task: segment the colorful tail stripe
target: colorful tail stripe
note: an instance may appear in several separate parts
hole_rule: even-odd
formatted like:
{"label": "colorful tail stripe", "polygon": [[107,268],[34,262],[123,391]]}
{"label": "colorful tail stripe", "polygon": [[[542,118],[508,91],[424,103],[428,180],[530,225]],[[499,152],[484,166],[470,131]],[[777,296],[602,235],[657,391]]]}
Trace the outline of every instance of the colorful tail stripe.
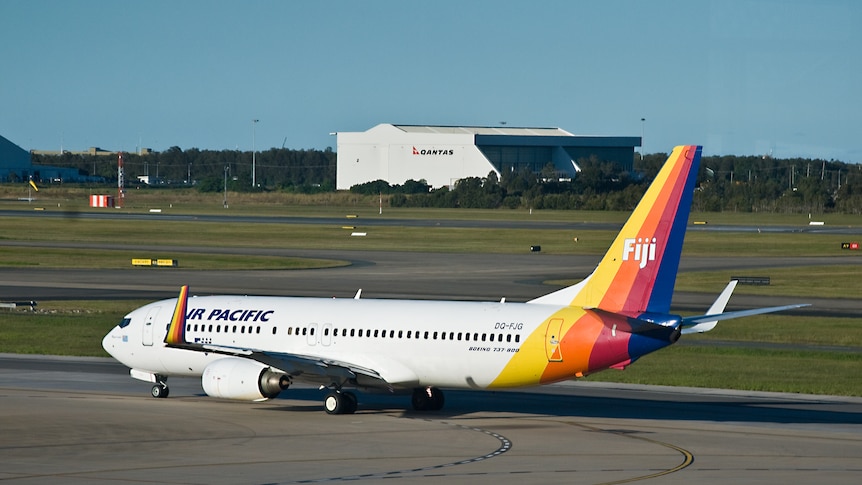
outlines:
{"label": "colorful tail stripe", "polygon": [[678,146],[674,150],[637,207],[624,226],[586,285],[573,299],[571,306],[591,307],[633,315],[645,312],[665,313],[669,311],[673,291],[701,153],[701,146]]}
{"label": "colorful tail stripe", "polygon": [[185,338],[187,303],[189,288],[188,284],[181,287],[181,288],[169,327],[164,342],[170,345],[177,345],[186,343]]}
{"label": "colorful tail stripe", "polygon": [[[531,334],[490,386],[494,388],[547,383],[579,377],[608,368],[624,368],[642,356],[672,344],[679,338],[680,317],[668,315],[701,153],[699,146],[681,146],[675,148],[660,172],[594,272],[585,282],[552,294],[565,294],[570,289],[575,291],[568,305],[554,311],[536,331]],[[539,303],[564,305],[568,302],[538,298]]]}

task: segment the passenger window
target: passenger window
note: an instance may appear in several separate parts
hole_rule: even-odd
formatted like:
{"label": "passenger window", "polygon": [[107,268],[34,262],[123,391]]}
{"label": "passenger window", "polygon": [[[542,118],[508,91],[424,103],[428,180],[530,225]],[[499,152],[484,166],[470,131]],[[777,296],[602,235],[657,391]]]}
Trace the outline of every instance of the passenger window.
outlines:
{"label": "passenger window", "polygon": [[222,326],[218,325],[216,327],[216,333],[222,332],[221,331],[221,327]]}
{"label": "passenger window", "polygon": [[400,330],[398,332],[398,339],[403,338],[403,332],[404,331]]}
{"label": "passenger window", "polygon": [[508,334],[506,338],[507,343],[512,341],[512,335],[510,334]]}
{"label": "passenger window", "polygon": [[519,342],[520,340],[520,336],[521,335],[517,334],[515,336],[515,342]]}
{"label": "passenger window", "polygon": [[237,327],[235,324],[232,328],[232,332],[235,333],[237,332]]}
{"label": "passenger window", "polygon": [[[277,331],[277,327],[273,327],[272,330],[272,334],[275,335]],[[288,333],[290,333],[290,329],[289,327]]]}
{"label": "passenger window", "polygon": [[441,340],[446,340],[446,332],[442,332],[441,336]]}
{"label": "passenger window", "polygon": [[438,332],[434,331],[436,332],[433,332],[433,339],[436,340],[438,339]]}
{"label": "passenger window", "polygon": [[374,330],[374,336],[375,338],[379,336],[379,330]]}
{"label": "passenger window", "polygon": [[309,328],[305,327],[302,330],[302,335],[305,336],[307,335],[308,329]]}

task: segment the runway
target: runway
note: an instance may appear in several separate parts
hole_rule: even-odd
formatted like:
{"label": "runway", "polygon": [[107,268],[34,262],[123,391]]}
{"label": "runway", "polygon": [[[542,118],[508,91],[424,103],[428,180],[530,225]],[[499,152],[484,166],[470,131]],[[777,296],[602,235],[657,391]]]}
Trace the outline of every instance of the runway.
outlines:
{"label": "runway", "polygon": [[354,415],[329,416],[321,410],[321,393],[314,388],[289,389],[282,398],[262,403],[229,402],[203,396],[197,379],[172,379],[172,397],[159,401],[148,396],[148,385],[130,379],[125,368],[109,359],[0,355],[0,464],[0,480],[10,483],[87,483],[282,484],[396,480],[400,483],[494,483],[515,481],[533,483],[720,483],[855,483],[862,469],[862,399],[599,384],[578,382],[514,392],[447,391],[447,407],[440,413],[405,412],[408,397],[360,394],[360,411]]}
{"label": "runway", "polygon": [[[123,220],[192,222],[215,222],[219,223],[234,222],[260,224],[291,224],[330,225],[343,219],[324,216],[274,216],[195,214],[182,214],[104,211],[28,210],[0,208],[0,214],[9,217],[22,217],[34,219],[45,218],[78,218],[96,220]],[[473,220],[425,218],[424,219],[386,217],[361,217],[361,225],[371,227],[418,227],[544,229],[619,230],[623,223],[572,221],[559,222],[549,221]],[[699,224],[689,227],[689,231],[708,232],[752,232],[833,234],[856,235],[862,234],[862,226],[796,225],[772,225],[764,226],[717,224],[718,225]]]}

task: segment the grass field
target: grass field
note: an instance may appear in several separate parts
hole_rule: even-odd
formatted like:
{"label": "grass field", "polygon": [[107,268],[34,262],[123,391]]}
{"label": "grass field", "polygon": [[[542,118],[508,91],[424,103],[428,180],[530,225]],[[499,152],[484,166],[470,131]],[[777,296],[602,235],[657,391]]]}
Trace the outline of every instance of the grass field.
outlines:
{"label": "grass field", "polygon": [[[262,247],[461,252],[523,253],[537,243],[545,254],[602,254],[610,243],[615,231],[462,229],[438,227],[367,227],[367,238],[351,238],[336,219],[332,225],[224,224],[197,222],[191,232],[188,224],[166,221],[87,220],[74,215],[88,209],[58,198],[60,207],[46,209],[67,211],[68,218],[40,219],[37,225],[21,217],[0,217],[0,239],[15,245],[0,248],[0,267],[60,267],[128,268],[132,257],[179,259],[181,267],[195,269],[280,269],[322,267],[345,263],[341,262],[268,257],[236,257],[155,250],[146,254],[128,250],[65,249],[37,247],[36,243],[62,242],[188,246]],[[708,335],[686,336],[682,344],[647,356],[623,372],[607,371],[586,378],[591,380],[862,396],[862,354],[857,351],[862,342],[862,318],[793,317],[777,314],[723,322]],[[104,356],[100,338],[128,312],[146,301],[83,301],[79,302],[40,302],[37,312],[0,310],[0,352]],[[628,214],[595,212],[427,210],[385,210],[381,217],[373,200],[358,197],[349,204],[315,207],[259,203],[236,196],[241,202],[228,209],[231,214],[333,216],[358,215],[348,223],[362,230],[363,217],[493,220],[603,221],[622,222]],[[839,246],[847,237],[802,232],[786,233],[755,232],[731,233],[689,231],[684,249],[685,256],[751,256],[763,258],[810,256],[849,256]],[[777,267],[758,270],[759,275],[770,276],[773,283],[766,287],[740,286],[737,293],[804,297],[816,293],[838,298],[859,298],[862,292],[859,276],[862,253],[858,263],[802,268]],[[807,225],[808,218],[797,215],[695,214],[692,220],[739,225]],[[727,283],[732,271],[679,274],[677,290],[715,293]],[[143,212],[147,207],[167,205],[167,210],[224,213],[211,207],[213,200],[168,201],[158,192],[145,202],[124,210]],[[769,344],[855,347],[845,352],[795,348],[729,347],[708,344],[711,340]],[[820,217],[829,224],[852,225],[859,222],[844,216]],[[0,208],[20,208],[21,203],[2,202]]]}

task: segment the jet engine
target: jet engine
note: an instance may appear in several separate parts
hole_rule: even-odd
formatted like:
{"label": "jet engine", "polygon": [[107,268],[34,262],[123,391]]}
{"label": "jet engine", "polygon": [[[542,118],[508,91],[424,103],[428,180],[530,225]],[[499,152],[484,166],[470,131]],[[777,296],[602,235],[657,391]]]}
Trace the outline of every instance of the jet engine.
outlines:
{"label": "jet engine", "polygon": [[283,390],[287,389],[291,382],[290,377],[286,374],[274,370],[270,367],[255,361],[241,358],[228,357],[214,361],[205,368],[202,375],[202,387],[206,394],[210,396],[229,399],[258,401],[274,398]]}

